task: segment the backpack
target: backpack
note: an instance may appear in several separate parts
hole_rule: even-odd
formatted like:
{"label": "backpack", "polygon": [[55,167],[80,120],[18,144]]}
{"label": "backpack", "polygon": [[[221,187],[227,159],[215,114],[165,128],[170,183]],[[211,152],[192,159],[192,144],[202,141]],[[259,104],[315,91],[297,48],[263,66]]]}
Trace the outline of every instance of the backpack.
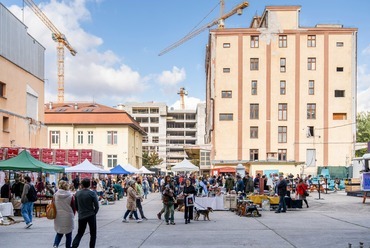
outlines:
{"label": "backpack", "polygon": [[37,193],[35,187],[32,185],[30,185],[30,187],[26,196],[29,202],[35,202],[37,199]]}

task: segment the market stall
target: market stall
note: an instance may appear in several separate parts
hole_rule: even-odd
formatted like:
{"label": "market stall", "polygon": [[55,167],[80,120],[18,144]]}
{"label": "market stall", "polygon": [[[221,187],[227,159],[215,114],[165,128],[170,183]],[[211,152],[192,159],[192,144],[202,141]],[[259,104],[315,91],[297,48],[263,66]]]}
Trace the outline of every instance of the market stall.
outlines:
{"label": "market stall", "polygon": [[204,208],[210,207],[214,210],[225,210],[224,201],[224,197],[222,194],[221,196],[209,197],[196,197],[195,200],[195,207],[202,209],[206,209]]}

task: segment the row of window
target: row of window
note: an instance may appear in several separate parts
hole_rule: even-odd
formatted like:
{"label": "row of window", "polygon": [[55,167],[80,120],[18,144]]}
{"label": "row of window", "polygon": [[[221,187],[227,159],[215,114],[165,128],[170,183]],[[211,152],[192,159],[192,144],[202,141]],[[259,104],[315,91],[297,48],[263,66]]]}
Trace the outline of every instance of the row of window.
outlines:
{"label": "row of window", "polygon": [[[152,139],[152,143],[159,143],[159,137],[157,136],[153,136]],[[149,141],[149,137],[148,136],[144,136],[142,140],[143,143],[148,143]]]}
{"label": "row of window", "polygon": [[[285,126],[279,126],[278,129],[278,143],[286,143],[287,141],[287,127]],[[257,126],[251,126],[250,129],[250,139],[258,139],[259,137],[259,127]],[[314,137],[315,133],[314,132],[314,126],[308,126],[306,132],[306,134],[307,138],[312,137]]]}
{"label": "row of window", "polygon": [[[278,120],[281,121],[286,121],[288,116],[288,105],[285,103],[279,103],[278,106]],[[307,119],[316,119],[316,115],[317,111],[316,107],[316,103],[308,103],[307,106]],[[250,105],[250,119],[259,119],[259,104],[253,103],[251,104]],[[219,116],[219,120],[222,121],[232,121],[233,119],[233,113],[220,113]],[[346,120],[347,118],[347,114],[345,113],[333,113],[333,120]]]}
{"label": "row of window", "polygon": [[[315,81],[313,80],[309,80],[308,85],[308,95],[315,95]],[[257,80],[252,80],[251,83],[251,95],[257,95],[258,91],[258,84]],[[286,86],[287,88],[286,82],[285,80],[281,80],[280,83],[279,88],[280,86],[280,95],[286,95]],[[221,92],[221,97],[224,98],[232,98],[232,91],[230,90],[224,90],[222,91]],[[345,97],[345,90],[334,90],[334,97]]]}
{"label": "row of window", "polygon": [[132,113],[135,114],[158,114],[159,112],[159,108],[132,108]]}
{"label": "row of window", "polygon": [[[308,57],[307,60],[307,70],[312,70],[312,71],[316,70],[316,61],[317,63],[316,57]],[[255,71],[259,70],[259,58],[250,58],[250,69],[251,71]],[[286,58],[280,58],[280,72],[285,73],[286,71],[286,67],[287,61],[286,63]],[[228,68],[223,68],[223,73],[230,73],[232,69]],[[344,67],[336,67],[336,71],[339,72],[344,72]]]}
{"label": "row of window", "polygon": [[[278,154],[277,152],[278,157],[278,161],[287,161],[287,149],[278,149]],[[255,161],[259,160],[259,150],[257,149],[250,149],[250,161]]]}
{"label": "row of window", "polygon": [[[107,144],[110,145],[116,145],[117,143],[118,136],[117,131],[107,131]],[[51,144],[54,145],[58,145],[60,142],[60,131],[52,131],[50,132],[50,136]],[[91,145],[94,144],[94,132],[92,131],[87,131],[87,144]],[[84,144],[84,140],[85,136],[83,131],[77,131],[77,144]],[[65,131],[65,142],[68,143],[69,137],[69,133]]]}
{"label": "row of window", "polygon": [[[287,35],[279,35],[279,40],[278,42],[279,48],[287,48],[288,46],[288,42]],[[316,47],[316,35],[307,35],[307,47]],[[259,36],[250,36],[250,48],[259,48]],[[335,43],[337,47],[342,47],[344,46],[344,42],[339,41]],[[226,48],[230,48],[232,44],[228,43],[223,43],[223,47]]]}

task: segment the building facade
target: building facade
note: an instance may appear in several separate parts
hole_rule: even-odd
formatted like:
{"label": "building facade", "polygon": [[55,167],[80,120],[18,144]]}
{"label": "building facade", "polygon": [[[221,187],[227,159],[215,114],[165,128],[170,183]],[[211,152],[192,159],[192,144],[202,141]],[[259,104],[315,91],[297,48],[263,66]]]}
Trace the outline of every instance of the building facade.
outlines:
{"label": "building facade", "polygon": [[149,152],[153,151],[158,153],[159,157],[163,159],[163,166],[168,168],[188,157],[184,149],[185,146],[194,145],[200,145],[204,144],[205,126],[205,104],[200,103],[195,110],[183,109],[185,110],[169,109],[165,103],[148,102],[146,103],[133,103],[121,104],[117,106],[118,109],[122,109],[126,111],[136,119],[149,135],[143,138],[143,151]]}
{"label": "building facade", "polygon": [[275,170],[280,172],[305,173],[315,173],[317,166],[348,165],[353,155],[356,132],[356,58],[357,28],[345,28],[341,25],[317,25],[313,27],[300,27],[299,20],[300,6],[267,6],[262,15],[254,17],[249,28],[229,29],[217,29],[210,32],[206,58],[207,89],[206,96],[207,111],[206,124],[206,139],[212,146],[211,159],[212,167],[234,166],[240,163],[253,173]]}
{"label": "building facade", "polygon": [[102,153],[102,160],[104,168],[109,170],[119,164],[130,164],[137,168],[142,167],[142,142],[143,136],[147,134],[140,126],[128,113],[96,103],[50,103],[45,105],[45,122],[48,127],[48,147],[52,149],[93,149]]}
{"label": "building facade", "polygon": [[27,27],[19,20],[6,8],[0,2],[0,119],[0,147],[44,147],[47,143],[47,129],[44,123],[44,114],[43,110],[44,98],[44,54],[45,50],[43,46],[27,33]]}

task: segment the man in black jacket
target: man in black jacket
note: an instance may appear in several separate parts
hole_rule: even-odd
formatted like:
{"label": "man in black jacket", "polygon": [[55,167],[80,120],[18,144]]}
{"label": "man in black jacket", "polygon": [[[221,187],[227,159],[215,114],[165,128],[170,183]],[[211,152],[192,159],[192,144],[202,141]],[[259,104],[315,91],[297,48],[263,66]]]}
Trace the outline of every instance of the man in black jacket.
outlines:
{"label": "man in black jacket", "polygon": [[72,248],[77,248],[79,245],[81,239],[84,234],[87,224],[89,225],[90,233],[90,241],[89,248],[94,248],[95,247],[97,232],[96,217],[96,213],[97,215],[99,209],[99,205],[96,193],[89,189],[90,185],[90,179],[85,178],[81,181],[82,189],[76,193],[75,198],[75,206],[78,213],[78,232],[74,239],[72,244]]}
{"label": "man in black jacket", "polygon": [[286,212],[286,209],[285,196],[287,192],[287,183],[282,174],[281,176],[280,174],[279,178],[279,182],[277,186],[277,189],[279,197],[279,206],[275,213]]}

